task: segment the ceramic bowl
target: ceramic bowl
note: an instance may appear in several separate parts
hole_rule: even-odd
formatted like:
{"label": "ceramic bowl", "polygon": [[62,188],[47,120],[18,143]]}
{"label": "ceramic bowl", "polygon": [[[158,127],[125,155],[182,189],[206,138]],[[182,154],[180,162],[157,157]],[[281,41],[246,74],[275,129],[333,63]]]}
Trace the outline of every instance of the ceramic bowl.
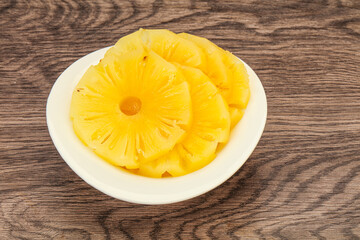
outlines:
{"label": "ceramic bowl", "polygon": [[251,98],[243,118],[232,131],[228,144],[222,149],[211,163],[197,171],[180,177],[157,179],[134,175],[112,165],[100,158],[82,143],[74,133],[69,115],[70,104],[73,90],[80,79],[90,65],[95,65],[104,55],[108,48],[104,48],[87,55],[76,61],[61,74],[54,84],[47,100],[46,115],[49,132],[56,148],[62,157],[75,173],[91,186],[108,195],[118,199],[134,203],[145,204],[167,204],[186,200],[203,194],[217,187],[228,179],[243,165],[255,148],[263,132],[267,114],[267,105],[266,96],[262,84],[253,70],[245,63],[250,79]]}

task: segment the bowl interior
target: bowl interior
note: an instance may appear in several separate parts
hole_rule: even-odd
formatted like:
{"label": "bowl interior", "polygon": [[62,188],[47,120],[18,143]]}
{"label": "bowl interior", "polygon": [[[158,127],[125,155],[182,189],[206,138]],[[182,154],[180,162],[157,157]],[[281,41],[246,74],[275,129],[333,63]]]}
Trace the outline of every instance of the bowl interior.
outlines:
{"label": "bowl interior", "polygon": [[89,149],[83,145],[74,133],[69,115],[70,104],[73,90],[88,67],[97,63],[104,55],[108,48],[103,48],[84,57],[75,62],[64,71],[55,82],[48,98],[46,112],[48,128],[52,139],[59,153],[69,166],[85,181],[92,186],[106,194],[125,201],[144,204],[164,204],[182,201],[202,194],[216,187],[228,179],[240,168],[250,155],[259,141],[265,125],[267,112],[267,104],[264,90],[259,79],[251,68],[245,63],[250,79],[251,98],[245,113],[242,119],[231,132],[230,141],[219,153],[217,157],[210,164],[195,172],[181,177],[158,179],[149,178],[135,175],[113,166],[100,158]]}

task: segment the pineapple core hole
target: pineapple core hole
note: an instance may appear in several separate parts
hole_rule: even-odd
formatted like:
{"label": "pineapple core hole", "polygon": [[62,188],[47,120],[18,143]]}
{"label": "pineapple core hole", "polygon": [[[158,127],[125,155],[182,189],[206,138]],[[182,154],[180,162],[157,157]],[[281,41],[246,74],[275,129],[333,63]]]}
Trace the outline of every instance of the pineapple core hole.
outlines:
{"label": "pineapple core hole", "polygon": [[136,97],[126,97],[120,104],[120,110],[126,115],[131,116],[137,114],[141,109],[142,104],[140,99]]}

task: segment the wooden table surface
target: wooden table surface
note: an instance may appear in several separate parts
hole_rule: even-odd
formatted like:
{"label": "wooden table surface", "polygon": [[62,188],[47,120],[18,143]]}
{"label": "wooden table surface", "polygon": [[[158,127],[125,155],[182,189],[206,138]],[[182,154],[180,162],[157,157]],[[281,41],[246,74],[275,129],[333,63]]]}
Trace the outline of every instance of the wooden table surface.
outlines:
{"label": "wooden table surface", "polygon": [[[40,0],[32,1],[2,0],[0,4],[0,207],[0,239],[217,239],[360,239],[360,7],[360,1],[333,0],[315,1],[161,1],[82,1],[68,0],[60,1]],[[241,169],[225,183],[208,193],[190,200],[174,204],[158,206],[137,205],[114,199],[89,186],[72,171],[62,159],[54,147],[47,130],[45,111],[47,97],[57,77],[75,60],[95,50],[114,44],[117,39],[140,28],[165,28],[178,32],[184,31],[208,38],[220,46],[231,51],[248,63],[256,72],[264,85],[268,102],[268,118],[264,133],[256,149]]]}

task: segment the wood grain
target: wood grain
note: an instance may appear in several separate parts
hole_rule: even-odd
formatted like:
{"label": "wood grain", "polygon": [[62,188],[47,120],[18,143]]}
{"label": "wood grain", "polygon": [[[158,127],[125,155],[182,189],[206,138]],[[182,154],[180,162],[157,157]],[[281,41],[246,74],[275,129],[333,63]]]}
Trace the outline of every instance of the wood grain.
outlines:
{"label": "wood grain", "polygon": [[[360,4],[358,0],[273,1],[268,0],[226,1],[83,1],[67,0],[61,1],[39,0],[30,1],[4,0],[0,2],[0,206],[0,239],[302,239],[360,239]],[[90,187],[73,172],[60,157],[52,143],[47,130],[45,114],[46,99],[58,75],[77,59],[95,50],[114,44],[117,39],[140,28],[165,28],[178,32],[184,31],[205,37],[242,58],[257,72],[266,90],[268,101],[268,121],[261,141],[244,166],[228,181],[209,193],[181,203],[159,206],[136,205],[113,199]]]}

